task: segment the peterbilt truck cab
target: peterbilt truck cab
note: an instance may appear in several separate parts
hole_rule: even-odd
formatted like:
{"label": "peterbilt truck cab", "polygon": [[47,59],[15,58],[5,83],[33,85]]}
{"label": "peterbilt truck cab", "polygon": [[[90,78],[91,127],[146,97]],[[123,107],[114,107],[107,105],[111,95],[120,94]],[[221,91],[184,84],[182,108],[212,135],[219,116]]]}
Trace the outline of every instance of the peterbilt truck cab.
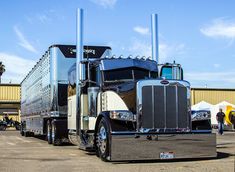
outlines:
{"label": "peterbilt truck cab", "polygon": [[[215,135],[208,131],[192,131],[191,122],[190,86],[189,82],[183,80],[183,71],[180,65],[175,64],[168,64],[158,65],[157,14],[151,14],[152,57],[151,60],[142,58],[123,57],[117,58],[111,55],[111,48],[105,48],[97,47],[97,50],[88,50],[93,54],[85,56],[83,54],[83,10],[78,8],[77,15],[77,33],[76,56],[76,62],[70,69],[68,73],[69,78],[68,95],[68,120],[69,138],[71,142],[79,145],[79,148],[85,150],[95,150],[98,157],[105,161],[145,160],[160,159],[189,158],[216,157],[216,143]],[[97,51],[101,48],[103,51]],[[99,55],[95,52],[100,52]]]}
{"label": "peterbilt truck cab", "polygon": [[[111,57],[97,58],[87,58],[80,62],[84,67],[83,80],[76,86],[76,63],[71,67],[68,73],[69,77],[68,96],[68,119],[69,137],[71,142],[78,145],[80,149],[87,150],[95,150],[98,156],[104,161],[117,160],[130,160],[149,159],[180,158],[189,156],[193,150],[200,148],[193,156],[200,157],[214,156],[212,149],[201,148],[201,145],[214,145],[213,139],[214,135],[211,135],[211,131],[203,131],[203,134],[197,131],[197,137],[200,141],[195,140],[191,125],[190,92],[190,86],[189,82],[183,80],[183,71],[180,65],[173,63],[163,64],[159,66],[154,60],[139,58],[117,58]],[[172,145],[167,148],[163,144]],[[191,146],[184,148],[184,144]],[[76,95],[79,89],[80,95]]]}

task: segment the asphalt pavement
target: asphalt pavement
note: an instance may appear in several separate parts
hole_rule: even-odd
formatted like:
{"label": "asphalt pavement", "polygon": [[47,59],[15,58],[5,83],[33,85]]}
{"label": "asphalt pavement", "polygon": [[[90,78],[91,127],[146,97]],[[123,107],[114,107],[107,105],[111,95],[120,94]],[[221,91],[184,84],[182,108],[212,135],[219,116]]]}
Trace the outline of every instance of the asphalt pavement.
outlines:
{"label": "asphalt pavement", "polygon": [[79,149],[75,146],[71,145],[57,146],[48,145],[47,142],[41,139],[33,137],[22,137],[18,131],[10,130],[5,131],[0,131],[0,172],[66,172],[71,172],[75,171],[80,172],[110,172],[108,171],[117,172],[153,172],[157,171],[164,172],[172,171],[177,172],[202,172],[206,171],[213,172],[235,172],[235,132],[225,132],[223,136],[217,135],[217,149],[218,157],[214,159],[183,160],[177,160],[164,162],[160,161],[149,161],[127,162],[103,162],[93,153],[88,153]]}

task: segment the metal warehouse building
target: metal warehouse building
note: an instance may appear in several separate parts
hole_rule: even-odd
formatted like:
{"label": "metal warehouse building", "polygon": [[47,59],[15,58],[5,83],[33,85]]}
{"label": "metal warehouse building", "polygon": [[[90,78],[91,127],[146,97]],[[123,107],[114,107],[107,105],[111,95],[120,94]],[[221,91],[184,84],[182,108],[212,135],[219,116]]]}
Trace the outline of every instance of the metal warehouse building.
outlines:
{"label": "metal warehouse building", "polygon": [[211,104],[215,104],[219,103],[223,101],[226,101],[230,103],[235,104],[235,89],[228,89],[220,88],[222,89],[206,88],[192,88],[191,91],[191,104],[193,105],[198,103],[202,101],[205,101]]}
{"label": "metal warehouse building", "polygon": [[[20,85],[18,84],[0,84],[0,119],[2,119],[5,114],[8,114],[10,119],[11,118],[14,120],[19,120],[20,108]],[[220,88],[222,89],[206,88],[192,88],[191,91],[191,104],[193,105],[198,103],[202,101],[205,101],[211,104],[215,104],[219,103],[223,101],[226,101],[230,103],[235,104],[235,89],[226,89]]]}
{"label": "metal warehouse building", "polygon": [[15,120],[19,121],[20,105],[20,85],[18,84],[0,84],[0,119],[2,119],[4,115],[7,115],[14,120]]}

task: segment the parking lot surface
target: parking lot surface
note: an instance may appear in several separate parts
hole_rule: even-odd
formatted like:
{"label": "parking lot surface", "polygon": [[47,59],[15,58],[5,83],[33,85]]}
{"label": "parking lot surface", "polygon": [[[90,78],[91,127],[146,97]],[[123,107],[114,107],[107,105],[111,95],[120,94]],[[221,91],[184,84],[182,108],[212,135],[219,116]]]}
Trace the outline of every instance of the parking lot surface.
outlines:
{"label": "parking lot surface", "polygon": [[217,147],[218,157],[214,159],[205,159],[181,161],[169,161],[165,162],[161,161],[149,161],[127,162],[103,162],[92,153],[88,153],[77,148],[77,146],[69,145],[59,146],[57,147],[47,144],[47,142],[41,139],[33,137],[22,137],[18,131],[10,130],[5,131],[0,131],[0,172],[42,172],[71,172],[75,171],[80,172],[86,171],[87,172],[106,172],[110,171],[115,172],[136,172],[173,171],[175,172],[180,171],[186,172],[190,171],[201,172],[205,171],[218,172],[224,171],[225,172],[235,172],[235,132],[227,132],[222,136],[217,135]]}

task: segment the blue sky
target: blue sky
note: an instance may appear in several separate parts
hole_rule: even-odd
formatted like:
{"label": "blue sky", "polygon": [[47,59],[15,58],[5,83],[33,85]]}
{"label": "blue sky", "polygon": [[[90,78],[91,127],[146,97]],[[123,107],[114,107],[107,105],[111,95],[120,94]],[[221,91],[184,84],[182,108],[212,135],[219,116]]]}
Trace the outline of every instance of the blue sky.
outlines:
{"label": "blue sky", "polygon": [[75,44],[76,40],[76,8],[84,8],[85,21],[84,32],[84,43],[88,45],[107,45],[111,46],[113,50],[113,54],[127,56],[131,54],[136,55],[147,56],[151,55],[150,17],[153,12],[158,14],[160,62],[173,62],[174,59],[183,66],[185,74],[185,79],[191,82],[192,87],[210,87],[235,88],[235,17],[235,1],[229,0],[220,1],[208,0],[140,0],[52,0],[42,0],[38,1],[26,0],[0,0],[0,60],[6,65],[6,71],[2,77],[3,82],[20,83],[23,78],[45,51],[52,44]]}

